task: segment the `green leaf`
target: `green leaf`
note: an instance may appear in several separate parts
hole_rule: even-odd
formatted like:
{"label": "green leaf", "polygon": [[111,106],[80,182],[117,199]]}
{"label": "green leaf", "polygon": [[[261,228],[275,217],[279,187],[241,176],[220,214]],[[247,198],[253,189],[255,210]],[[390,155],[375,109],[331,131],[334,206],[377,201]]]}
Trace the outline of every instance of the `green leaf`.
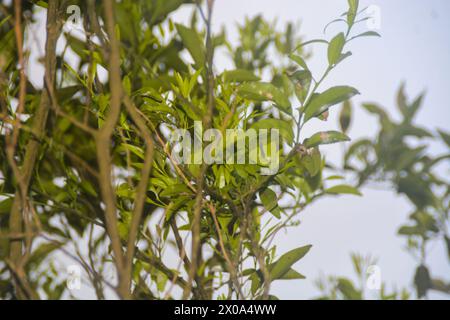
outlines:
{"label": "green leaf", "polygon": [[351,98],[359,93],[355,88],[347,86],[336,86],[325,91],[313,97],[306,107],[305,114],[305,122],[321,114],[326,111],[330,107],[343,102]]}
{"label": "green leaf", "polygon": [[343,103],[343,107],[342,109],[339,117],[339,121],[340,127],[343,133],[347,132],[350,126],[352,118],[352,106],[349,100],[347,100]]}
{"label": "green leaf", "polygon": [[122,143],[119,150],[124,150],[126,149],[130,151],[141,159],[143,160],[145,159],[144,152],[140,147],[130,144]]}
{"label": "green leaf", "polygon": [[277,280],[287,280],[302,279],[306,279],[306,277],[295,270],[291,268],[280,278]]}
{"label": "green leaf", "polygon": [[416,286],[417,294],[417,295],[419,299],[425,296],[426,296],[428,290],[432,288],[432,283],[430,275],[427,267],[423,265],[421,265],[416,269],[416,273],[414,278],[414,282]]}
{"label": "green leaf", "polygon": [[442,130],[437,130],[442,139],[449,148],[450,146],[450,134],[445,132]]}
{"label": "green leaf", "polygon": [[337,18],[339,19],[335,19],[328,23],[324,28],[323,32],[324,34],[326,33],[329,26],[338,22],[345,22],[347,21],[341,18]]}
{"label": "green leaf", "polygon": [[290,54],[289,57],[290,59],[306,70],[308,70],[309,69],[305,61],[301,56],[293,54]]}
{"label": "green leaf", "polygon": [[311,72],[308,70],[299,70],[290,75],[289,76],[289,77],[294,86],[294,90],[299,102],[304,103],[308,94],[309,91],[312,78]]}
{"label": "green leaf", "polygon": [[361,196],[363,195],[354,187],[347,185],[338,185],[333,187],[332,187],[325,190],[326,193],[331,194],[349,194]]}
{"label": "green leaf", "polygon": [[337,287],[341,292],[344,296],[346,300],[360,300],[362,299],[362,295],[360,291],[356,289],[350,280],[343,278],[339,278]]}
{"label": "green leaf", "polygon": [[320,152],[318,148],[313,148],[312,152],[302,156],[301,157],[299,161],[299,165],[307,170],[310,176],[313,177],[317,175],[320,171],[322,167],[322,158]]}
{"label": "green leaf", "polygon": [[290,101],[288,96],[281,90],[276,87],[271,83],[259,82],[253,82],[251,83],[245,83],[239,86],[239,92],[242,97],[252,100],[261,101],[272,101],[278,105],[284,111],[290,113],[288,109],[291,107]]}
{"label": "green leaf", "polygon": [[0,214],[5,214],[10,212],[13,201],[13,199],[11,198],[7,198],[1,201],[0,202]]}
{"label": "green leaf", "polygon": [[256,272],[256,269],[250,268],[248,269],[246,269],[242,271],[242,275],[245,277],[246,276],[250,276]]}
{"label": "green leaf", "polygon": [[52,253],[56,250],[63,246],[64,246],[65,243],[56,243],[50,242],[52,243],[43,243],[33,250],[27,264],[27,269],[28,267],[31,271],[34,267],[38,266],[43,261]]}
{"label": "green leaf", "polygon": [[222,76],[225,82],[241,82],[254,81],[258,81],[261,79],[255,75],[251,71],[243,69],[235,69],[237,70],[233,70],[222,72]]}
{"label": "green leaf", "polygon": [[89,194],[95,197],[98,197],[98,193],[97,192],[90,182],[87,180],[82,180],[80,184],[80,187]]}
{"label": "green leaf", "polygon": [[413,136],[419,138],[429,138],[433,137],[433,135],[425,129],[418,127],[413,126],[408,124],[407,124],[400,127],[400,131],[403,136]]}
{"label": "green leaf", "polygon": [[328,41],[321,39],[315,39],[307,41],[303,43],[302,43],[296,47],[294,51],[295,51],[303,47],[304,46],[311,44],[317,43],[328,44]]}
{"label": "green leaf", "polygon": [[205,63],[205,49],[203,41],[194,29],[188,28],[180,24],[176,24],[176,28],[179,34],[182,39],[184,45],[191,55],[195,63],[197,69],[202,68]]}
{"label": "green leaf", "polygon": [[270,278],[274,280],[283,278],[290,270],[293,264],[294,264],[305,256],[311,248],[311,245],[306,245],[308,246],[301,247],[290,251],[284,254],[275,262],[269,266]]}
{"label": "green leaf", "polygon": [[319,132],[304,141],[304,145],[308,148],[316,147],[317,146],[327,144],[331,144],[344,141],[350,141],[350,138],[344,134],[336,131],[328,131],[324,132]]}
{"label": "green leaf", "polygon": [[131,81],[128,75],[124,77],[122,81],[124,90],[127,95],[127,96],[131,96],[132,86]]}
{"label": "green leaf", "polygon": [[37,6],[47,9],[48,7],[48,3],[42,0],[38,0],[35,4]]}
{"label": "green leaf", "polygon": [[339,64],[340,63],[347,58],[351,56],[352,56],[352,52],[348,51],[350,52],[348,52],[341,54],[341,55],[337,62],[335,63]]}
{"label": "green leaf", "polygon": [[270,212],[276,217],[279,219],[281,217],[279,208],[278,207],[278,199],[276,193],[269,188],[268,188],[261,192],[260,195],[261,201],[263,204],[266,210]]}
{"label": "green leaf", "polygon": [[284,120],[271,118],[267,118],[269,119],[263,119],[253,124],[251,127],[252,128],[256,130],[261,129],[277,129],[280,131],[280,135],[285,139],[288,144],[292,144],[294,139],[294,134],[292,126],[289,122]]}
{"label": "green leaf", "polygon": [[262,280],[259,275],[258,272],[256,272],[252,274],[250,278],[251,282],[251,290],[252,294],[255,294],[260,287],[261,283],[261,279]]}
{"label": "green leaf", "polygon": [[365,103],[366,104],[362,104],[362,107],[368,111],[368,112],[378,116],[382,126],[385,127],[389,127],[391,124],[391,122],[388,114],[382,108],[375,104]]}
{"label": "green leaf", "polygon": [[173,202],[170,203],[166,208],[166,221],[170,221],[174,215],[175,214],[184,206],[188,203],[191,198],[190,196],[184,196],[178,195]]}
{"label": "green leaf", "polygon": [[347,22],[350,28],[353,24],[354,24],[358,9],[359,4],[359,0],[348,0],[349,9],[347,15]]}
{"label": "green leaf", "polygon": [[186,1],[183,0],[157,0],[159,1],[155,1],[147,2],[147,3],[151,4],[149,12],[151,16],[149,20],[149,24],[153,26],[154,25],[164,20],[165,17],[170,13],[174,11],[179,7]]}
{"label": "green leaf", "polygon": [[374,148],[374,147],[371,141],[367,139],[363,139],[353,143],[349,148],[345,156],[344,161],[347,164],[352,157],[357,155],[358,153],[362,151],[366,151]]}
{"label": "green leaf", "polygon": [[405,83],[402,83],[398,91],[397,96],[397,107],[402,114],[403,115],[405,116],[408,112],[408,106],[407,99],[405,93]]}
{"label": "green leaf", "polygon": [[165,188],[160,194],[161,197],[168,197],[177,195],[178,196],[181,194],[191,194],[191,190],[184,184],[173,184],[175,185],[170,185]]}
{"label": "green leaf", "polygon": [[335,65],[339,60],[341,56],[345,43],[345,37],[344,33],[340,33],[332,39],[329,44],[328,49],[328,61],[330,66]]}
{"label": "green leaf", "polygon": [[399,228],[398,233],[399,235],[410,236],[417,235],[421,235],[422,233],[419,227],[417,226],[403,226]]}
{"label": "green leaf", "polygon": [[378,33],[374,31],[369,31],[362,33],[355,36],[350,39],[349,41],[362,37],[380,37],[382,36]]}
{"label": "green leaf", "polygon": [[0,22],[0,29],[7,21],[8,23],[9,19],[13,16],[9,15],[7,16],[2,20]]}
{"label": "green leaf", "polygon": [[445,236],[445,242],[447,250],[448,258],[450,261],[450,238],[447,236]]}
{"label": "green leaf", "polygon": [[418,209],[421,209],[433,203],[435,197],[432,192],[428,181],[422,178],[422,176],[411,174],[407,176],[398,180],[397,189],[398,193],[403,193],[415,204]]}

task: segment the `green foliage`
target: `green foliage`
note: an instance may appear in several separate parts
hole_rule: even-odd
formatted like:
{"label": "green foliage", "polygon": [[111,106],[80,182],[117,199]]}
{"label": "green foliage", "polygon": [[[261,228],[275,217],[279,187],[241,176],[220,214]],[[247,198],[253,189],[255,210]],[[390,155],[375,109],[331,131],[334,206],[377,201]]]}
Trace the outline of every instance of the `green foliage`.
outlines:
{"label": "green foliage", "polygon": [[404,86],[402,85],[397,96],[397,108],[401,115],[400,121],[394,121],[383,108],[374,104],[363,104],[363,108],[372,114],[376,115],[380,124],[380,129],[377,137],[372,140],[363,139],[355,142],[346,150],[344,167],[351,172],[356,173],[359,188],[375,182],[385,182],[390,184],[398,194],[404,195],[411,203],[414,209],[409,217],[409,221],[398,229],[399,235],[407,238],[407,249],[418,261],[418,265],[414,280],[418,298],[426,297],[430,289],[448,293],[448,280],[433,279],[426,265],[427,253],[435,241],[443,242],[448,249],[448,216],[450,200],[450,185],[445,176],[439,174],[450,157],[449,151],[440,155],[436,155],[428,150],[430,142],[436,142],[440,139],[448,147],[445,134],[440,130],[435,134],[414,124],[414,119],[422,104],[424,96],[420,96],[410,103],[404,93]]}
{"label": "green foliage", "polygon": [[205,49],[204,42],[194,29],[188,28],[180,24],[176,24],[176,28],[181,38],[184,45],[191,55],[195,63],[197,69],[203,67],[205,63]]}
{"label": "green foliage", "polygon": [[[322,90],[322,81],[352,53],[346,51],[350,41],[358,37],[376,35],[370,32],[352,36],[352,27],[357,23],[358,1],[349,1],[345,30],[327,40],[319,39],[303,42],[292,23],[280,30],[259,15],[238,25],[238,41],[231,45],[224,32],[211,34],[209,19],[194,1],[169,0],[135,1],[114,1],[114,14],[108,15],[107,2],[77,1],[82,8],[86,38],[67,32],[61,35],[68,45],[57,57],[50,47],[43,60],[49,62],[53,55],[57,63],[47,63],[47,71],[55,67],[56,80],[46,84],[47,90],[20,81],[17,46],[12,22],[13,4],[3,5],[0,11],[0,103],[1,111],[0,156],[0,298],[22,298],[26,295],[57,299],[71,294],[64,285],[64,276],[51,261],[67,256],[76,260],[99,299],[105,298],[106,287],[112,287],[120,298],[151,299],[178,298],[181,290],[184,298],[201,299],[217,298],[223,291],[228,299],[269,299],[271,282],[281,280],[298,281],[306,277],[295,270],[312,246],[302,246],[280,256],[273,241],[280,230],[298,225],[298,215],[315,201],[336,194],[360,194],[357,187],[345,184],[329,186],[323,172],[328,165],[320,150],[327,144],[348,141],[347,132],[351,118],[348,100],[360,93],[345,84]],[[428,132],[410,123],[420,104],[420,99],[410,106],[402,101],[401,111],[406,120],[400,125],[394,124],[382,110],[372,106],[366,109],[379,115],[384,127],[377,141],[358,142],[348,149],[346,168],[357,173],[350,163],[362,151],[375,152],[381,161],[360,177],[360,186],[373,172],[403,170],[393,181],[398,184],[398,190],[418,203],[414,227],[424,241],[435,234],[441,220],[427,210],[439,203],[432,192],[439,179],[427,171],[416,171],[417,158],[429,170],[440,161],[423,156],[423,149],[408,148],[403,140],[408,136],[429,137]],[[171,152],[176,144],[170,139],[177,129],[184,129],[194,137],[196,120],[222,133],[229,129],[280,129],[279,171],[269,176],[262,175],[263,163],[232,163],[194,164],[176,163]],[[329,64],[323,74],[315,75],[308,69],[305,47],[312,44],[325,45]],[[319,122],[320,130],[309,138],[301,131],[308,122],[323,120],[343,102],[341,132],[329,130],[324,122]],[[231,68],[216,73],[213,57],[216,50],[224,50],[231,59]],[[51,0],[21,7],[34,19],[38,10],[48,10],[63,2]],[[192,9],[190,25],[175,24],[171,17],[181,6]],[[362,298],[355,286],[341,278],[337,288],[348,298]],[[19,242],[26,253],[20,265],[7,264],[13,246]],[[23,293],[15,280],[12,286],[7,283],[16,269],[23,272],[27,292]],[[17,226],[27,237],[11,233],[10,218],[18,213],[25,219]],[[179,268],[169,267],[167,252],[171,249],[179,253]],[[24,189],[16,173],[29,167],[30,178]],[[22,114],[18,114],[15,105],[23,88],[26,93]],[[109,284],[106,268],[114,268],[119,283]],[[65,10],[58,7],[54,14],[56,30]],[[13,141],[10,128],[17,118],[21,126],[12,130],[17,136],[17,142]],[[410,191],[410,182],[404,179],[420,180],[419,188]],[[199,246],[198,253],[188,245],[186,239]],[[114,25],[107,29],[111,16],[115,17]],[[448,144],[448,135],[442,131],[441,135]],[[77,59],[66,56],[68,49]],[[405,228],[412,238],[418,235]],[[103,69],[108,69],[108,77],[103,77]],[[245,148],[246,160],[251,151]],[[119,43],[115,51],[115,36]]]}
{"label": "green foliage", "polygon": [[326,111],[331,107],[347,100],[358,94],[357,90],[351,87],[340,86],[331,88],[322,93],[316,95],[312,98],[310,103],[305,109],[305,121],[307,121],[322,114]]}
{"label": "green foliage", "polygon": [[387,285],[381,282],[379,290],[367,290],[367,282],[369,281],[370,273],[370,267],[376,264],[376,260],[369,256],[363,256],[359,254],[352,254],[351,258],[354,271],[356,277],[356,281],[349,278],[330,276],[321,278],[316,281],[316,285],[322,294],[316,299],[323,300],[362,300],[366,299],[389,300],[406,300],[410,298],[410,295],[406,289],[387,291]]}

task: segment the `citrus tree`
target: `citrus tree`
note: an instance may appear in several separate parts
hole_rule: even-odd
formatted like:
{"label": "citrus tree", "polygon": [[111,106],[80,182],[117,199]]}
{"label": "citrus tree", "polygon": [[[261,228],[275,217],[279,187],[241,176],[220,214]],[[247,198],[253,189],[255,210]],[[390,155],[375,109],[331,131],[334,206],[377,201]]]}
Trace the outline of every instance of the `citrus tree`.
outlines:
{"label": "citrus tree", "polygon": [[[296,281],[305,277],[292,266],[312,250],[308,243],[299,243],[297,248],[288,252],[272,244],[279,231],[297,225],[296,217],[313,203],[328,195],[344,194],[359,195],[358,186],[337,183],[320,151],[323,145],[349,141],[344,129],[336,132],[326,121],[330,112],[359,93],[357,89],[341,83],[325,89],[322,82],[350,55],[350,41],[365,36],[379,36],[373,31],[355,34],[354,25],[364,20],[357,0],[349,0],[346,12],[338,20],[343,31],[326,39],[303,40],[292,23],[281,30],[260,16],[248,19],[238,27],[239,38],[236,43],[228,42],[225,30],[214,34],[210,24],[215,0],[199,1],[166,0],[104,1],[17,1],[0,2],[0,106],[1,110],[0,153],[0,297],[5,298],[32,299],[46,298],[55,299],[72,294],[66,287],[66,275],[62,266],[68,259],[84,271],[85,279],[98,298],[147,299],[189,298],[196,299],[271,299],[270,285],[275,281]],[[348,152],[348,160],[362,147],[375,149],[380,160],[375,167],[363,171],[347,166],[360,176],[359,187],[375,172],[390,170],[381,147],[372,142],[353,145]],[[313,74],[308,66],[306,47],[315,43],[327,53],[327,67],[319,74]],[[174,151],[181,141],[173,138],[180,130],[194,139],[194,149],[184,149],[181,162]],[[189,25],[175,24],[171,15],[181,7],[191,7],[193,14]],[[220,145],[209,133],[225,137],[228,129],[245,132],[242,149],[237,138]],[[40,85],[30,81],[29,67],[41,63],[45,71]],[[251,148],[252,136],[249,130],[270,132],[267,140],[256,148]],[[233,67],[227,70],[217,70],[214,57],[225,52]],[[35,22],[43,10],[46,14],[46,34],[36,34]],[[302,129],[310,121],[317,121],[322,129],[312,136],[305,136]],[[399,190],[408,194],[402,179],[416,179],[417,171],[398,175]],[[222,161],[217,156],[230,148],[237,151],[236,157]],[[406,228],[403,233],[425,240],[426,236]],[[66,28],[78,13],[80,21],[77,28]],[[39,62],[30,62],[30,55],[40,51]],[[170,253],[176,251],[176,264],[170,264]],[[206,161],[203,150],[209,151],[214,161]],[[434,197],[427,193],[424,205],[429,205]],[[382,117],[392,131],[399,128]],[[367,109],[383,114],[372,106]],[[256,161],[249,161],[256,152]],[[423,269],[417,278],[423,279]]]}

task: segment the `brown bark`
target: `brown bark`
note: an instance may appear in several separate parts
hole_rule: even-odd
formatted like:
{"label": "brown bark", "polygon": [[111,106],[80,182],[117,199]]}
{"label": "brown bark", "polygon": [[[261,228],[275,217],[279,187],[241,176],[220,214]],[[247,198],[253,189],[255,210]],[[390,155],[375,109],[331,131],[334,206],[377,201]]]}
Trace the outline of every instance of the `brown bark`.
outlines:
{"label": "brown bark", "polygon": [[[39,106],[34,117],[31,129],[35,139],[30,139],[25,148],[25,154],[22,166],[20,170],[20,183],[22,183],[24,192],[28,193],[30,185],[33,170],[34,170],[40,146],[40,139],[45,133],[45,129],[50,108],[50,99],[48,91],[48,87],[44,85],[40,100]],[[48,6],[46,27],[47,31],[45,58],[45,72],[44,79],[49,78],[51,85],[54,85],[55,79],[56,57],[56,44],[61,32],[62,24],[59,14],[59,0],[49,0]],[[10,214],[9,225],[10,233],[19,233],[23,232],[23,217],[24,211],[23,204],[26,200],[27,194],[24,194],[25,199],[21,199],[20,191],[17,189]],[[16,269],[16,274],[22,274],[24,261],[22,261],[23,253],[23,239],[17,240],[10,240],[10,248],[9,257],[12,267]],[[17,281],[15,281],[16,294],[18,298],[27,298]],[[48,84],[45,80],[43,84]],[[37,297],[27,297],[31,298]]]}

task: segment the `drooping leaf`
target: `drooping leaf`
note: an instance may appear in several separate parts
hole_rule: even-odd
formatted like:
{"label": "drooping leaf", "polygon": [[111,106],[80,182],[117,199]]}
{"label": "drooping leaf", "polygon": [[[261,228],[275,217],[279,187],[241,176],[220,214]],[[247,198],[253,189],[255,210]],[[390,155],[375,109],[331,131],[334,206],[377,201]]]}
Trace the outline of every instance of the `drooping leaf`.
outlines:
{"label": "drooping leaf", "polygon": [[294,51],[298,50],[304,46],[311,44],[320,43],[324,44],[328,44],[328,41],[321,39],[312,39],[314,40],[310,40],[300,44],[296,47]]}
{"label": "drooping leaf", "polygon": [[355,36],[350,39],[349,41],[359,38],[364,37],[381,37],[381,36],[378,32],[372,31],[368,31],[363,33],[362,33]]}
{"label": "drooping leaf", "polygon": [[308,148],[316,147],[316,146],[328,144],[332,144],[338,142],[346,141],[350,141],[350,138],[344,134],[336,131],[328,131],[326,132],[319,132],[315,134],[309,138],[304,141],[304,145]]}
{"label": "drooping leaf", "polygon": [[329,89],[324,92],[317,95],[313,97],[306,107],[305,114],[305,122],[312,118],[317,116],[324,112],[329,108],[335,105],[343,102],[351,98],[359,93],[355,88],[346,86],[338,86]]}
{"label": "drooping leaf", "polygon": [[306,279],[306,277],[295,270],[291,268],[280,278],[277,280],[287,280],[302,279]]}
{"label": "drooping leaf", "polygon": [[363,195],[354,187],[347,185],[336,185],[338,186],[334,186],[325,190],[326,193],[331,194],[349,194],[361,196]]}

